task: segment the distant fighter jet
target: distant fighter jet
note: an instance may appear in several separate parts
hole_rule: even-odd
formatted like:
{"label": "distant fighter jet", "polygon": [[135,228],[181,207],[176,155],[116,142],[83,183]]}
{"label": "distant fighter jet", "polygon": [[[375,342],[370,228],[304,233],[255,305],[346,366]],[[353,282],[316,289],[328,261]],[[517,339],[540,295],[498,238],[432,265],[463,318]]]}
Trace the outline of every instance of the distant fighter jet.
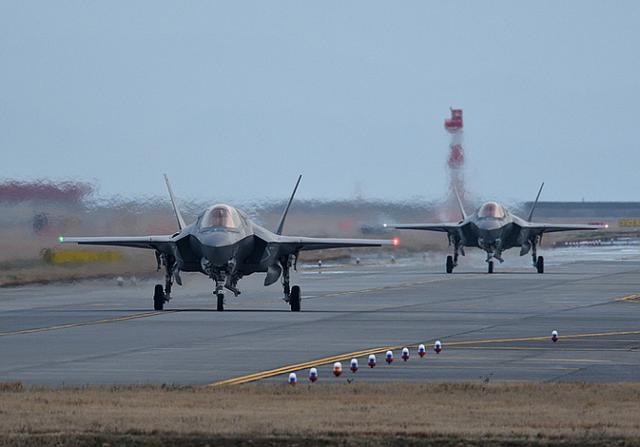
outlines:
{"label": "distant fighter jet", "polygon": [[537,256],[537,246],[541,241],[544,233],[580,230],[594,230],[604,228],[604,226],[592,225],[556,224],[535,223],[531,222],[532,217],[544,184],[543,182],[526,220],[512,214],[503,206],[496,202],[491,201],[484,203],[472,216],[467,216],[457,191],[455,193],[462,216],[462,220],[458,223],[396,224],[388,226],[398,229],[422,230],[444,232],[448,233],[448,240],[454,251],[453,256],[449,255],[446,260],[446,272],[450,274],[457,265],[459,254],[465,255],[464,247],[478,247],[486,251],[487,255],[488,273],[494,273],[494,258],[503,263],[502,254],[504,250],[515,247],[520,247],[520,257],[531,251],[533,263],[538,273],[544,273],[544,256]]}
{"label": "distant fighter jet", "polygon": [[195,222],[187,226],[177,206],[169,180],[165,174],[165,180],[180,230],[172,235],[121,237],[59,237],[60,242],[93,245],[119,246],[151,249],[155,251],[158,269],[165,266],[165,285],[157,284],[154,291],[154,310],[162,310],[165,303],[170,300],[173,280],[182,285],[180,272],[202,272],[215,282],[215,294],[217,298],[217,311],[224,311],[224,288],[238,296],[237,281],[243,277],[258,272],[266,272],[265,287],[274,283],[281,277],[284,290],[284,300],[290,305],[291,311],[301,311],[301,291],[299,286],[290,287],[290,267],[295,269],[300,251],[348,247],[376,247],[386,245],[397,245],[397,240],[340,239],[287,236],[282,235],[286,217],[301,179],[300,175],[274,233],[254,223],[241,210],[225,204],[214,205],[201,213]]}

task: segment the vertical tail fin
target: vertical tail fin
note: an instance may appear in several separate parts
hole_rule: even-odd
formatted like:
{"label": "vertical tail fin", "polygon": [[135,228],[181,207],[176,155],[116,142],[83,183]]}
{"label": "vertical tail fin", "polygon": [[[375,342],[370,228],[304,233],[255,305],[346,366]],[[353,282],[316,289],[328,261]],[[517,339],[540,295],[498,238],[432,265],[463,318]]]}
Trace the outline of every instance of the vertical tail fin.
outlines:
{"label": "vertical tail fin", "polygon": [[544,186],[544,182],[542,182],[535,200],[531,208],[527,219],[529,222],[531,221],[537,204],[543,188]]}
{"label": "vertical tail fin", "polygon": [[290,207],[295,195],[300,182],[302,177],[301,173],[298,178],[294,188],[287,205],[282,215],[277,228],[276,230],[276,234],[281,235],[283,231],[284,224]]}
{"label": "vertical tail fin", "polygon": [[177,206],[176,202],[170,182],[167,174],[164,174],[165,181],[170,197],[173,209],[177,219],[179,229],[182,230],[186,226],[183,218],[180,211]]}
{"label": "vertical tail fin", "polygon": [[462,201],[457,190],[454,185],[454,191],[457,201],[458,205],[462,215],[463,220],[465,220],[467,219],[467,215],[464,208]]}

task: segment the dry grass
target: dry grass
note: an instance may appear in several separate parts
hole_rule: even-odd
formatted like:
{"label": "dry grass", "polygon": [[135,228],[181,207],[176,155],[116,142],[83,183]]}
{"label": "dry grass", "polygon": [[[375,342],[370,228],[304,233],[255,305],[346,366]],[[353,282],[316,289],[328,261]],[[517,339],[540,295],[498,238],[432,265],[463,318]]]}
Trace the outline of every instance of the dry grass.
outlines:
{"label": "dry grass", "polygon": [[40,442],[69,444],[113,441],[139,445],[180,442],[196,443],[207,440],[220,444],[238,445],[244,442],[261,445],[277,442],[307,444],[311,439],[334,445],[344,443],[395,444],[399,439],[418,445],[430,445],[434,442],[492,445],[506,445],[512,443],[547,445],[558,443],[565,445],[601,444],[640,445],[640,384],[429,384],[371,384],[296,386],[263,384],[213,389],[190,387],[98,387],[64,389],[24,388],[17,383],[0,386],[0,442],[36,445]]}

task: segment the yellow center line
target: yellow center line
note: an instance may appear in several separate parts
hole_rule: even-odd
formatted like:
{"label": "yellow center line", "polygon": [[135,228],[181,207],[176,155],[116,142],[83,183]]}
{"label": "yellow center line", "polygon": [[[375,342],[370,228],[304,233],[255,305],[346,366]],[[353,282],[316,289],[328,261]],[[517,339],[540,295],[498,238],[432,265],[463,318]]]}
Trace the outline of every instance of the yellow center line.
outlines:
{"label": "yellow center line", "polygon": [[[300,363],[288,365],[278,368],[259,372],[230,379],[215,382],[207,385],[209,387],[214,387],[226,385],[238,385],[252,382],[309,368],[316,367],[340,361],[346,361],[352,358],[365,356],[382,353],[391,350],[398,350],[404,347],[417,348],[418,343],[411,345],[403,345],[380,347],[340,354]],[[468,340],[453,342],[447,342],[445,346],[462,347],[480,344],[550,340],[549,336],[539,336],[535,337],[529,337],[502,339],[492,339]],[[635,331],[627,331],[573,334],[561,336],[561,340],[576,339],[594,337],[602,337],[620,335],[640,335],[640,330]],[[425,345],[430,342],[424,342]]]}
{"label": "yellow center line", "polygon": [[105,319],[81,322],[56,325],[52,326],[28,329],[6,332],[0,332],[0,337],[6,336],[28,334],[44,332],[56,330],[80,327],[94,325],[110,323],[145,318],[166,313],[172,313],[176,311],[154,311],[152,312],[147,312]]}

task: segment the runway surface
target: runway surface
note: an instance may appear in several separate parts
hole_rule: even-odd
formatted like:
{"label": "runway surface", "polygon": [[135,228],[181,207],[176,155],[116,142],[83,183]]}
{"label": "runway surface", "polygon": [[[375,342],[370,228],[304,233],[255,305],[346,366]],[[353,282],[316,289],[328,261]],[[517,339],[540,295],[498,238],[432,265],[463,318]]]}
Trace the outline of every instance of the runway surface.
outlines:
{"label": "runway surface", "polygon": [[[216,313],[209,280],[202,275],[184,275],[185,287],[176,287],[174,297],[164,312],[151,311],[153,281],[125,281],[124,287],[106,280],[67,284],[0,289],[0,381],[20,381],[30,384],[91,384],[158,383],[195,384],[243,383],[255,380],[284,381],[289,371],[298,371],[300,381],[304,383],[309,366],[318,366],[321,384],[355,379],[363,381],[502,381],[507,380],[616,382],[640,381],[640,256],[638,247],[545,250],[547,274],[537,275],[528,258],[518,258],[515,252],[489,276],[479,253],[464,258],[453,275],[442,274],[444,254],[400,260],[392,265],[388,259],[363,259],[362,265],[326,265],[321,274],[312,264],[293,276],[303,289],[303,312],[293,314],[282,300],[280,286],[262,287],[263,275],[244,278],[240,283],[243,294],[238,298],[228,297],[225,312]],[[339,378],[331,377],[331,362],[343,359],[344,374]],[[357,354],[361,369],[354,375],[348,371],[348,359]],[[419,360],[413,348],[423,342],[430,349],[426,358]],[[401,346],[412,346],[412,357],[406,364],[399,359]],[[383,352],[392,346],[396,359],[391,366],[384,365]],[[378,367],[366,368],[366,354],[377,351]],[[444,351],[437,356],[430,348],[436,338],[444,343]],[[560,342],[553,344],[549,338],[552,330],[560,331]]]}

